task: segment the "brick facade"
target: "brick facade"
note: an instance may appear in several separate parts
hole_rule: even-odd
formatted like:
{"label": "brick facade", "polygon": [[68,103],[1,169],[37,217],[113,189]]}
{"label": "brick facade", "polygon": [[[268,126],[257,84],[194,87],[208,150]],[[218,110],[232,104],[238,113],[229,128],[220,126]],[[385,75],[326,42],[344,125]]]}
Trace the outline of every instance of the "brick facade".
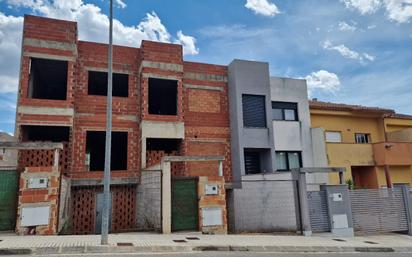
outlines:
{"label": "brick facade", "polygon": [[[113,97],[113,132],[127,132],[127,169],[112,171],[112,179],[122,179],[139,178],[140,174],[142,146],[141,141],[141,121],[178,122],[184,123],[184,137],[179,144],[179,151],[173,153],[187,156],[206,155],[220,155],[225,157],[223,164],[225,182],[231,182],[230,133],[228,102],[227,67],[221,66],[183,61],[183,51],[180,45],[143,41],[140,48],[113,46],[113,72],[128,75],[128,97]],[[25,126],[50,126],[69,127],[70,131],[68,141],[64,143],[62,166],[61,171],[72,181],[95,181],[103,178],[103,171],[89,171],[86,162],[86,135],[88,131],[105,131],[106,123],[106,96],[88,94],[88,77],[89,71],[107,72],[108,45],[77,40],[77,24],[73,22],[30,16],[25,16],[17,109],[16,130],[20,140],[24,141]],[[65,100],[36,99],[30,96],[29,82],[31,58],[37,58],[67,61],[67,91]],[[72,189],[73,233],[94,233],[94,226],[96,193],[102,190],[101,184]],[[171,79],[177,81],[177,115],[155,115],[149,113],[149,78]],[[130,206],[116,199],[130,198],[130,192],[136,192],[136,184],[113,187],[113,207],[117,209],[112,214],[114,231],[126,231],[136,229],[135,213],[129,213]],[[216,179],[219,163],[200,163],[195,162],[174,164],[172,176],[192,176]],[[20,167],[41,166],[51,163],[50,154],[32,152],[20,152]],[[148,151],[146,162],[152,165],[161,160],[162,153]],[[86,209],[82,219],[77,216],[79,208]],[[36,161],[30,161],[30,157],[37,157]],[[136,197],[132,199],[132,204],[136,205]],[[219,204],[225,208],[224,201]]]}

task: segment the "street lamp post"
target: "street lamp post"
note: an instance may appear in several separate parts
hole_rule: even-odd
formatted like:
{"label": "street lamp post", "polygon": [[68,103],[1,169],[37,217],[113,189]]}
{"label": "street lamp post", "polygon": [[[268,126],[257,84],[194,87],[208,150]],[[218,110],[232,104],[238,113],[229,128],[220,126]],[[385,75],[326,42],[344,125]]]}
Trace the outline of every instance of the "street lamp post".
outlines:
{"label": "street lamp post", "polygon": [[107,107],[106,130],[105,153],[104,178],[104,187],[103,196],[104,198],[103,203],[101,231],[101,245],[108,245],[109,218],[109,214],[110,202],[111,199],[110,194],[110,183],[111,149],[112,118],[112,59],[113,49],[112,45],[113,37],[112,33],[113,29],[113,0],[110,0],[109,29],[108,64],[108,78],[107,101]]}

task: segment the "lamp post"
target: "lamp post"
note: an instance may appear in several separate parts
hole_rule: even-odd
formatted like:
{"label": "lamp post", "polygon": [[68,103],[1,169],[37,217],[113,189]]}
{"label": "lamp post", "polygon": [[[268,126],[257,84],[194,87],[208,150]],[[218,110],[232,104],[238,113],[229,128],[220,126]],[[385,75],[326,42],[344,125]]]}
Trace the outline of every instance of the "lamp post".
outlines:
{"label": "lamp post", "polygon": [[111,149],[112,118],[112,57],[113,51],[112,47],[113,35],[113,0],[110,0],[109,23],[109,35],[108,58],[108,77],[107,100],[107,108],[106,129],[105,152],[104,177],[104,187],[103,196],[104,198],[103,203],[101,231],[101,245],[108,245],[109,218],[109,214],[110,202],[111,199],[110,194],[110,183]]}

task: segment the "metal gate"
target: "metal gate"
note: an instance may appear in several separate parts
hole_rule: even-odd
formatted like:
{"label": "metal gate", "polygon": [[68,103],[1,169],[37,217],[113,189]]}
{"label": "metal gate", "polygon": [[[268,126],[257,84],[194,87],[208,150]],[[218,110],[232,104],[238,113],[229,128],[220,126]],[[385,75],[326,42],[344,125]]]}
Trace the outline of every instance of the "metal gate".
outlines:
{"label": "metal gate", "polygon": [[172,180],[172,231],[193,230],[198,230],[198,208],[197,185],[197,179],[179,179],[177,180]]}
{"label": "metal gate", "polygon": [[355,231],[366,233],[386,232],[403,231],[408,230],[408,225],[406,208],[402,189],[398,188],[391,189],[366,189],[350,190],[349,192],[351,200],[351,204],[354,227]]}
{"label": "metal gate", "polygon": [[325,191],[313,191],[311,192],[307,192],[307,196],[309,208],[310,223],[313,232],[330,232],[330,225],[329,220],[327,200]]}
{"label": "metal gate", "polygon": [[2,170],[0,167],[0,231],[11,230],[15,230],[16,214],[17,191],[18,189],[18,178],[16,170]]}

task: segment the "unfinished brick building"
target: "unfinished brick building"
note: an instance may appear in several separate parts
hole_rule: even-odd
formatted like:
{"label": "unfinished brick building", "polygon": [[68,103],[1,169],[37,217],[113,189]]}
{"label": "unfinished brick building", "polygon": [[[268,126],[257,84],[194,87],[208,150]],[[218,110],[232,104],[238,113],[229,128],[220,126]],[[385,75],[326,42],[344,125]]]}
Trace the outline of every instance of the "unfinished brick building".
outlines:
{"label": "unfinished brick building", "polygon": [[[191,162],[172,162],[171,210],[172,230],[183,230],[192,229],[213,232],[227,232],[226,209],[224,184],[231,181],[230,127],[229,123],[228,102],[227,67],[184,61],[181,45],[143,41],[140,48],[113,46],[113,123],[112,146],[112,199],[111,232],[132,231],[143,229],[159,229],[155,221],[147,222],[148,217],[141,217],[143,210],[151,209],[144,203],[154,199],[140,198],[151,194],[143,192],[142,173],[149,177],[161,169],[160,164],[162,158],[167,155],[178,156],[223,156],[223,177],[219,175],[219,161]],[[33,16],[25,16],[24,24],[16,123],[16,134],[20,141],[49,141],[63,144],[64,148],[60,153],[60,168],[61,184],[60,189],[58,231],[78,234],[98,233],[100,228],[100,216],[104,155],[106,110],[108,45],[78,40],[77,23]],[[19,166],[21,170],[30,167],[53,167],[53,151],[43,150],[20,150],[19,155]],[[40,204],[33,198],[23,198],[29,203]],[[160,219],[160,202],[155,212]],[[209,216],[205,217],[207,207]]]}

